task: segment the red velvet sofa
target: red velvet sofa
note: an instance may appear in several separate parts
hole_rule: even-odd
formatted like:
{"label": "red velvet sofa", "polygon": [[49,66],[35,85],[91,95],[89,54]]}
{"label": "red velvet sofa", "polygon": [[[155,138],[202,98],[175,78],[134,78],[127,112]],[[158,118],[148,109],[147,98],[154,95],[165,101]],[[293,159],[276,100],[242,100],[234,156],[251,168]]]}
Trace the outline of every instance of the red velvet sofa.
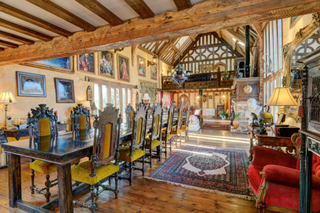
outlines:
{"label": "red velvet sofa", "polygon": [[[250,186],[257,198],[256,202],[256,206],[262,213],[266,210],[273,210],[277,209],[282,212],[286,212],[290,210],[299,210],[299,197],[300,163],[300,158],[295,158],[288,154],[276,150],[258,146],[253,146],[254,154],[254,159],[248,170],[249,182]],[[320,212],[320,158],[314,154],[313,159],[312,194],[312,212]]]}

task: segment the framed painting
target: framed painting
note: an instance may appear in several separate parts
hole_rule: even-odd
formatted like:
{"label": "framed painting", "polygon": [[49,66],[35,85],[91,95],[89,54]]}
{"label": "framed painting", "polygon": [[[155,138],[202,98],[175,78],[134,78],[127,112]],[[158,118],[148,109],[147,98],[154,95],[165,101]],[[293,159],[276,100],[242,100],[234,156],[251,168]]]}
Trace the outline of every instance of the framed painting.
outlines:
{"label": "framed painting", "polygon": [[90,86],[90,84],[87,88],[87,92],[86,90],[87,96],[87,101],[90,101],[90,106],[92,104],[93,98],[92,90]]}
{"label": "framed painting", "polygon": [[56,102],[59,103],[75,103],[74,83],[74,82],[75,81],[67,79],[55,78],[56,99]]}
{"label": "framed painting", "polygon": [[129,58],[126,57],[122,55],[118,54],[118,76],[119,80],[128,81],[130,82],[129,65]]}
{"label": "framed painting", "polygon": [[88,53],[80,55],[78,57],[78,70],[81,71],[92,73],[94,73],[94,53]]}
{"label": "framed painting", "polygon": [[45,69],[55,71],[65,72],[72,73],[74,72],[73,63],[73,56],[69,56],[71,57],[66,57],[51,59],[33,62],[23,63],[21,64],[24,65],[38,68]]}
{"label": "framed painting", "polygon": [[156,81],[157,77],[157,64],[153,64],[151,68],[151,79],[155,79]]}
{"label": "framed painting", "polygon": [[44,75],[40,75],[36,74],[21,72],[17,71],[16,73],[17,87],[17,95],[19,96],[32,97],[45,97],[47,96],[46,91],[46,79]]}
{"label": "framed painting", "polygon": [[146,75],[146,59],[140,56],[137,56],[138,66],[138,75],[143,76],[145,77]]}
{"label": "framed painting", "polygon": [[113,53],[109,51],[103,51],[99,53],[99,75],[106,76],[106,77],[110,77],[114,78],[115,77],[114,72],[114,53]]}
{"label": "framed painting", "polygon": [[203,72],[211,72],[213,69],[213,65],[211,64],[204,64],[200,65],[200,71]]}

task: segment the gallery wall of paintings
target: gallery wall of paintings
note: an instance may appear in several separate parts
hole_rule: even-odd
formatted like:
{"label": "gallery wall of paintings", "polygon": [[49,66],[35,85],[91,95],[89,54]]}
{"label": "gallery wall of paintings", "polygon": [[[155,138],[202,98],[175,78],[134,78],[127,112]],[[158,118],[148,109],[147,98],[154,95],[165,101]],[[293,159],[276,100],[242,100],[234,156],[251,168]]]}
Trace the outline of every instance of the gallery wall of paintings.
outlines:
{"label": "gallery wall of paintings", "polygon": [[[136,52],[132,58],[130,46],[119,52],[114,53],[114,50],[86,54],[74,56],[35,62],[19,65],[0,66],[0,91],[7,91],[12,92],[15,96],[17,103],[10,105],[10,110],[9,115],[19,118],[25,117],[30,110],[29,107],[35,107],[40,103],[45,104],[56,111],[58,111],[59,119],[66,122],[69,120],[70,110],[79,102],[87,99],[87,90],[88,86],[94,89],[94,83],[85,81],[85,76],[89,76],[111,82],[132,85],[139,85],[140,80],[156,83],[159,88],[160,77],[158,67],[163,67],[162,62],[157,62],[156,66],[147,66],[147,60],[152,61],[153,56],[139,49]],[[135,97],[136,92],[140,93],[140,87],[132,95],[133,104],[135,104]],[[0,116],[0,126],[4,125],[4,116]],[[142,58],[138,64],[138,57]],[[143,95],[139,94],[140,98]]]}

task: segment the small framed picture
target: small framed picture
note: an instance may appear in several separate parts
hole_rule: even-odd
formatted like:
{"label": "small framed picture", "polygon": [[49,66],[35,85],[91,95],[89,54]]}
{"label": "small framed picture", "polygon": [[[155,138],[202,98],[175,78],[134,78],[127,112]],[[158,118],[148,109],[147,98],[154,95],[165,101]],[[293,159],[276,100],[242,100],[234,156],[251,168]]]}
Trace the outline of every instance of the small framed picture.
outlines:
{"label": "small framed picture", "polygon": [[103,51],[99,53],[99,75],[106,76],[106,77],[110,77],[114,78],[115,77],[114,72],[114,55],[112,52],[108,51]]}
{"label": "small framed picture", "polygon": [[212,96],[210,94],[209,99],[212,99]]}
{"label": "small framed picture", "polygon": [[211,64],[204,64],[200,65],[200,70],[202,73],[209,72],[213,70],[213,65]]}
{"label": "small framed picture", "polygon": [[85,54],[79,55],[78,58],[78,69],[79,71],[83,71],[91,73],[94,73],[94,53],[87,53]]}
{"label": "small framed picture", "polygon": [[129,64],[129,58],[122,55],[118,54],[118,75],[119,80],[129,81],[130,82]]}
{"label": "small framed picture", "polygon": [[17,71],[16,73],[17,87],[17,95],[19,96],[32,97],[45,97],[47,96],[46,91],[46,79],[44,75],[40,75],[36,74],[21,72]]}
{"label": "small framed picture", "polygon": [[138,75],[143,76],[145,77],[146,75],[146,59],[140,56],[137,56],[138,68]]}
{"label": "small framed picture", "polygon": [[157,64],[153,64],[151,68],[151,79],[155,79],[156,81],[157,77]]}
{"label": "small framed picture", "polygon": [[276,123],[276,125],[280,125],[281,123],[285,121],[285,114],[284,113],[280,113],[278,117],[278,119]]}
{"label": "small framed picture", "polygon": [[74,85],[74,81],[72,80],[67,79],[55,78],[56,96],[56,102],[59,103],[75,103]]}

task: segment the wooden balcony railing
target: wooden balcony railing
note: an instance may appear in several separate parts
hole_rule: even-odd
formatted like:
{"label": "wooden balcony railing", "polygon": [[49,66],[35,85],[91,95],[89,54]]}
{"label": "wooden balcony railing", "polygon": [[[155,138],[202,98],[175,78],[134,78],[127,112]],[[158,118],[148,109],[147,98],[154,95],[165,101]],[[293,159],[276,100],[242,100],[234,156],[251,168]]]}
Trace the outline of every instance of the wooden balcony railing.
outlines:
{"label": "wooden balcony railing", "polygon": [[231,87],[233,83],[233,78],[234,80],[236,71],[228,71],[227,73],[223,72],[217,72],[203,73],[191,74],[188,79],[182,86],[183,87],[178,87],[172,80],[172,76],[162,76],[162,89],[165,90],[194,89],[198,89],[219,88],[229,88]]}

